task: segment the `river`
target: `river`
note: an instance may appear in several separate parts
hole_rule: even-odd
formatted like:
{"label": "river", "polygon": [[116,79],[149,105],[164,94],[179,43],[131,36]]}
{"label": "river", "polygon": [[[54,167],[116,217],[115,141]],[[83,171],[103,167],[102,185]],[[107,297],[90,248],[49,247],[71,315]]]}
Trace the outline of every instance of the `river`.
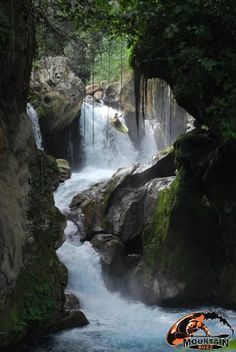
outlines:
{"label": "river", "polygon": [[[36,352],[149,352],[179,351],[167,345],[165,338],[168,331],[172,324],[184,315],[192,311],[180,309],[170,309],[158,307],[151,307],[139,302],[125,299],[119,293],[109,292],[103,281],[99,254],[94,250],[89,242],[81,243],[76,235],[77,229],[73,223],[68,221],[65,233],[67,239],[57,253],[59,258],[68,268],[69,278],[67,290],[71,291],[80,298],[82,312],[86,314],[90,324],[83,328],[73,329],[43,339]],[[73,196],[96,182],[110,178],[117,168],[130,165],[135,162],[142,162],[151,160],[152,156],[157,153],[151,121],[146,123],[146,132],[141,145],[141,152],[136,151],[127,134],[118,132],[110,126],[108,117],[113,113],[112,109],[108,112],[107,107],[100,105],[93,106],[85,102],[81,119],[81,130],[84,135],[84,144],[85,162],[84,167],[79,173],[73,173],[71,179],[62,184],[55,193],[55,204],[63,213],[67,214],[69,204]],[[218,308],[217,311],[228,318],[231,324],[235,326],[236,317],[234,312],[228,311]],[[221,333],[228,332],[226,327],[219,326],[214,322],[209,322],[209,328],[213,327]],[[201,307],[195,311],[206,311],[213,310]]]}

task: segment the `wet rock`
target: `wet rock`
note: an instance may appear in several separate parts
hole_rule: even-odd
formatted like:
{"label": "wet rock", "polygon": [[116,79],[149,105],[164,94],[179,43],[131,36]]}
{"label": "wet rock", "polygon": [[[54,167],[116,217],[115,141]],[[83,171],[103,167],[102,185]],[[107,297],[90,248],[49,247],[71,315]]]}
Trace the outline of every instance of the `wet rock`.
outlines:
{"label": "wet rock", "polygon": [[107,265],[111,264],[116,256],[124,256],[124,246],[120,239],[116,236],[109,234],[97,234],[99,235],[95,235],[92,239],[91,242],[94,248],[98,250],[101,254],[101,257],[104,263],[109,264]]}
{"label": "wet rock", "polygon": [[[110,233],[115,235],[124,241],[130,241],[141,233],[143,228],[149,220],[158,191],[173,181],[173,177],[163,177],[169,175],[174,175],[174,158],[168,155],[157,161],[157,163],[151,166],[143,168],[136,164],[129,168],[118,170],[109,181],[103,182],[95,185],[74,197],[70,205],[71,211],[69,217],[77,224],[81,234],[81,239],[91,239],[95,233]],[[163,176],[162,180],[157,178]]]}
{"label": "wet rock", "polygon": [[84,313],[83,312],[79,310],[74,310],[76,311],[71,311],[68,316],[64,318],[61,322],[56,325],[54,329],[54,332],[76,328],[85,326],[89,324],[89,322]]}
{"label": "wet rock", "polygon": [[33,103],[40,117],[40,124],[43,132],[47,130],[47,133],[54,131],[59,131],[70,125],[77,116],[80,110],[85,94],[85,88],[83,82],[71,71],[68,59],[60,56],[48,57],[43,60],[36,62],[31,79],[31,92],[33,99]]}
{"label": "wet rock", "polygon": [[71,169],[69,164],[67,160],[63,159],[56,159],[57,167],[58,165],[59,175],[59,182],[62,183],[71,177]]}
{"label": "wet rock", "polygon": [[100,102],[102,100],[103,96],[103,91],[98,91],[94,93],[94,97],[95,101]]}
{"label": "wet rock", "polygon": [[94,95],[97,91],[101,91],[102,89],[100,85],[101,84],[90,84],[92,85],[87,85],[86,88],[86,95]]}
{"label": "wet rock", "polygon": [[54,57],[48,57],[43,60],[36,62],[32,73],[31,84],[30,100],[32,104],[37,111],[43,139],[44,151],[58,159],[64,159],[68,160],[73,168],[77,168],[81,166],[81,152],[82,148],[81,144],[79,122],[79,115],[85,93],[85,88],[83,83],[80,78],[75,75],[71,70],[69,59],[59,56]]}
{"label": "wet rock", "polygon": [[105,223],[104,221],[107,207],[109,202],[110,195],[137,166],[131,166],[130,168],[124,169],[119,169],[113,176],[110,180],[96,184],[88,189],[80,193],[74,197],[70,205],[71,210],[69,216],[72,221],[76,223],[80,232],[80,236],[82,240],[90,240],[94,234],[106,232],[104,231]]}
{"label": "wet rock", "polygon": [[119,82],[113,82],[115,83],[111,83],[106,89],[104,93],[104,103],[107,105],[117,109],[119,108],[120,99],[121,87],[121,83]]}
{"label": "wet rock", "polygon": [[70,292],[67,292],[65,295],[65,302],[64,309],[66,313],[68,313],[74,310],[79,310],[80,308],[80,302],[76,295]]}

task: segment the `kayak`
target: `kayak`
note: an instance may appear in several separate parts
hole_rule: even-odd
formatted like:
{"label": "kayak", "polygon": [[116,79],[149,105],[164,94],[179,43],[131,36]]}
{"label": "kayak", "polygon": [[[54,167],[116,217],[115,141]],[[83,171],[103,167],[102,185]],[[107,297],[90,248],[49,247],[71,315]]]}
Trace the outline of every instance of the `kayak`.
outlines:
{"label": "kayak", "polygon": [[110,125],[114,128],[118,130],[120,132],[124,133],[128,133],[129,131],[129,130],[125,123],[121,123],[121,126],[117,127],[116,127],[114,123],[116,121],[112,118],[110,121]]}

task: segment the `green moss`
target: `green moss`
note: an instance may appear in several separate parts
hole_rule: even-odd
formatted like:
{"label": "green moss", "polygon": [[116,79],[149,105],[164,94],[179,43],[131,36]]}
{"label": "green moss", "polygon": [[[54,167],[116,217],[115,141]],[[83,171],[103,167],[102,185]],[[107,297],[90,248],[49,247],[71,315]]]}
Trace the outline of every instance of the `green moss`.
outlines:
{"label": "green moss", "polygon": [[162,155],[166,155],[174,151],[174,150],[173,146],[168,146],[170,147],[167,147],[161,150],[160,153]]}
{"label": "green moss", "polygon": [[146,254],[145,259],[147,265],[153,268],[162,249],[168,232],[170,213],[173,206],[175,200],[176,190],[178,186],[178,179],[176,179],[171,185],[170,187],[161,191],[158,198],[156,210],[154,214],[152,222],[150,226],[144,233],[144,245]]}
{"label": "green moss", "polygon": [[32,324],[42,325],[44,323],[48,324],[51,319],[50,313],[51,315],[52,310],[56,308],[52,283],[56,280],[51,281],[54,276],[47,272],[46,273],[39,270],[36,273],[36,269],[34,272],[28,272],[26,271],[22,272],[20,282],[16,292],[21,293],[21,297],[15,297],[11,313],[11,318],[14,322],[14,326],[13,331],[18,337],[25,334],[25,333],[29,328]]}
{"label": "green moss", "polygon": [[222,268],[221,244],[217,219],[207,199],[201,189],[201,185],[190,172],[185,169],[181,168],[178,172],[177,178],[168,189],[162,190],[158,198],[156,209],[153,219],[144,234],[144,257],[143,264],[146,268],[153,276],[160,275],[170,279],[170,281],[177,282],[182,285],[182,290],[175,299],[176,304],[180,301],[185,303],[197,301],[204,299],[207,295],[205,288],[209,286],[215,287],[216,283],[216,278],[219,274]]}

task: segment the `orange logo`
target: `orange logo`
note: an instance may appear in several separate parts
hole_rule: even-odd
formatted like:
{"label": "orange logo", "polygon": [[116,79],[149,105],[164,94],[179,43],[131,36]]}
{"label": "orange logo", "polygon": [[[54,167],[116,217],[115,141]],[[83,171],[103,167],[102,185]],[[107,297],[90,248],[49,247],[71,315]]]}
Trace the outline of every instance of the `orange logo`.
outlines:
{"label": "orange logo", "polygon": [[[197,312],[185,316],[178,320],[170,329],[167,335],[166,339],[168,344],[172,346],[176,346],[182,344],[186,347],[193,349],[200,349],[204,350],[213,349],[218,349],[224,347],[228,347],[229,341],[233,337],[234,331],[226,319],[214,312],[202,313],[204,312]],[[209,319],[213,320],[217,319],[222,324],[226,326],[231,330],[231,334],[211,335],[205,321]],[[195,334],[198,332],[198,335]]]}

